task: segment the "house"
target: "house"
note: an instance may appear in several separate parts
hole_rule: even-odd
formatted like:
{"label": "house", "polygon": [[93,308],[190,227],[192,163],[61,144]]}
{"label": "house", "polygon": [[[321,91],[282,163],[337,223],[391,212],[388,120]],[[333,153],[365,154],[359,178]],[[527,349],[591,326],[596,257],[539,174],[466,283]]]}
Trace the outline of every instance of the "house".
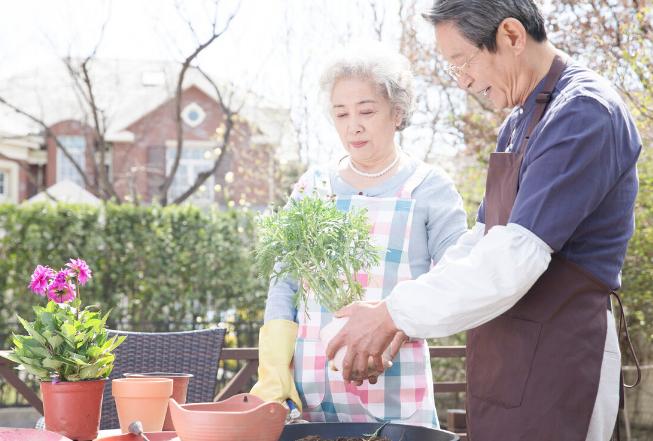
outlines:
{"label": "house", "polygon": [[[92,111],[86,103],[87,91],[82,81],[75,81],[63,61],[59,65],[39,67],[0,82],[0,97],[43,122],[85,172],[86,182],[70,160],[39,124],[0,103],[0,201],[20,202],[36,194],[38,190],[65,180],[73,182],[97,195],[100,158],[93,162],[93,152],[98,144]],[[177,149],[175,98],[176,81],[180,66],[170,62],[98,59],[91,62],[89,72],[108,150],[104,162],[105,170],[119,198],[147,203],[160,199],[160,187],[172,167]],[[200,205],[219,204],[236,204],[263,207],[273,199],[277,157],[292,154],[295,143],[287,109],[218,81],[223,100],[237,115],[228,146],[219,167],[187,201]],[[167,194],[168,202],[172,201],[190,187],[199,172],[210,170],[216,157],[222,152],[225,115],[214,86],[197,69],[190,69],[183,84],[180,115],[183,126],[183,148],[177,172]]]}

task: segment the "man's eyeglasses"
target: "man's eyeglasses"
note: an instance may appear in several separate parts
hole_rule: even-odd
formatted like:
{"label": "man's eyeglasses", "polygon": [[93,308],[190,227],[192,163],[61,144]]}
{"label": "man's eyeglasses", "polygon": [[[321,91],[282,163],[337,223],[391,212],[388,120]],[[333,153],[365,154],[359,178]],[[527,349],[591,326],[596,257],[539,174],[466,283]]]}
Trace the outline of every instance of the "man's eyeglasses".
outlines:
{"label": "man's eyeglasses", "polygon": [[459,81],[462,76],[464,75],[466,70],[477,55],[482,51],[479,47],[475,53],[468,57],[464,63],[460,65],[456,65],[448,63],[445,67],[445,71],[456,81]]}

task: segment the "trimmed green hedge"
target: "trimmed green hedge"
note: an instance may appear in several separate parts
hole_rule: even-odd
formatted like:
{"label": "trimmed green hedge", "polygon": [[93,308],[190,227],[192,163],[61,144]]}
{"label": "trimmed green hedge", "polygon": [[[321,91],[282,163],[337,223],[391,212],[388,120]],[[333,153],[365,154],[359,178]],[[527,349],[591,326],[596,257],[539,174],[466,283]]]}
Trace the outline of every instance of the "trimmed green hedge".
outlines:
{"label": "trimmed green hedge", "polygon": [[41,300],[26,288],[36,264],[48,265],[57,270],[73,257],[85,258],[93,272],[93,280],[80,291],[84,304],[101,303],[103,311],[113,307],[109,327],[149,331],[185,329],[220,321],[218,312],[237,307],[249,316],[263,310],[266,288],[256,277],[251,253],[254,242],[253,213],[241,210],[205,211],[190,206],[172,207],[121,205],[109,203],[100,208],[70,204],[0,205],[0,325],[5,335],[15,329],[15,313],[31,318],[31,308]]}

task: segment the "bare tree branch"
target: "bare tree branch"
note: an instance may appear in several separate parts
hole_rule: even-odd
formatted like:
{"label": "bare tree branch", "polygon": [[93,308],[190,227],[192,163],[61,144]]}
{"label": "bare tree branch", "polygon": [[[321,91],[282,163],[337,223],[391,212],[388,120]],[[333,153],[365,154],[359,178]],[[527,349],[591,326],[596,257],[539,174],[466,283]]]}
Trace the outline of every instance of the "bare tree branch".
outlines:
{"label": "bare tree branch", "polygon": [[228,17],[224,26],[220,31],[216,31],[216,21],[213,22],[211,35],[202,43],[197,46],[191,54],[187,56],[183,63],[178,76],[175,92],[175,116],[177,144],[175,152],[175,156],[169,173],[165,178],[160,187],[160,199],[163,205],[167,205],[168,196],[167,194],[177,172],[181,158],[183,147],[183,122],[181,116],[182,111],[181,104],[182,106],[183,83],[186,74],[191,64],[197,57],[200,53],[208,47],[228,29],[231,22],[238,12],[240,6],[240,2],[235,11]]}
{"label": "bare tree branch", "polygon": [[372,11],[373,15],[373,23],[374,31],[376,35],[378,41],[382,41],[383,37],[383,31],[385,23],[385,8],[383,12],[383,16],[380,16],[378,9],[378,4],[373,0],[369,0],[369,5]]}
{"label": "bare tree branch", "polygon": [[[91,59],[89,56],[81,65],[82,74],[88,97],[95,130],[95,138],[99,145],[100,158],[97,165],[95,154],[93,154],[93,162],[95,166],[95,170],[99,172],[99,177],[100,187],[104,195],[114,197],[118,203],[121,199],[115,190],[108,178],[105,165],[107,148],[106,137],[106,124],[104,114],[98,107],[92,83],[88,69],[88,64]],[[95,146],[93,146],[93,152],[95,153]]]}
{"label": "bare tree branch", "polygon": [[225,127],[221,141],[221,146],[217,145],[215,146],[221,150],[215,159],[211,168],[199,173],[194,182],[186,191],[174,199],[173,204],[178,204],[184,201],[194,193],[210,177],[215,174],[222,163],[228,149],[232,131],[234,127],[234,116],[236,115],[226,104],[220,89],[212,78],[202,70],[198,68],[199,71],[203,76],[212,86],[218,98],[218,102],[222,109],[225,116]]}

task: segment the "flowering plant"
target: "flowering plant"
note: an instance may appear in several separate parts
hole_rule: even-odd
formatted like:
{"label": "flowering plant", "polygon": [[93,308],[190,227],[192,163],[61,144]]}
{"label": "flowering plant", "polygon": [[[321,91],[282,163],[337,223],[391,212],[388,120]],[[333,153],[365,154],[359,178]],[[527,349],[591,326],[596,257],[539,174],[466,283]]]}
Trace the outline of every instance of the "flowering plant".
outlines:
{"label": "flowering plant", "polygon": [[21,365],[29,372],[44,380],[56,378],[60,381],[75,381],[107,378],[113,368],[114,356],[112,351],[124,341],[125,336],[108,338],[105,326],[109,313],[101,316],[96,305],[91,305],[82,309],[79,288],[87,283],[93,274],[83,259],[72,259],[58,272],[47,266],[38,265],[31,277],[29,287],[34,293],[50,299],[45,307],[39,306],[33,307],[36,315],[34,322],[29,322],[21,317],[16,316],[28,335],[13,335],[13,349],[5,357]]}

